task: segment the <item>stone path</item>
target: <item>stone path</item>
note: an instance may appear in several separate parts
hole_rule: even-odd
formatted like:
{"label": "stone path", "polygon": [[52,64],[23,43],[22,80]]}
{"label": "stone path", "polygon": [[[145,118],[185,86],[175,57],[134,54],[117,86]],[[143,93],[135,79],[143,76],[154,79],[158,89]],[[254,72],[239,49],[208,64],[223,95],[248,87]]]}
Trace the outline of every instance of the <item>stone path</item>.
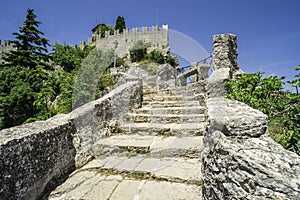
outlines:
{"label": "stone path", "polygon": [[177,90],[167,90],[157,91],[150,87],[144,86],[143,104],[142,108],[133,110],[133,113],[128,113],[128,118],[131,122],[120,126],[124,133],[119,135],[114,135],[100,140],[94,145],[93,149],[96,159],[91,161],[81,168],[72,173],[64,183],[51,193],[49,199],[54,200],[70,199],[121,200],[134,200],[157,199],[161,200],[182,199],[201,199],[201,162],[200,158],[202,145],[203,135],[205,128],[205,105],[200,105],[199,98],[203,100],[203,95],[194,95],[194,91],[190,89],[184,88]]}

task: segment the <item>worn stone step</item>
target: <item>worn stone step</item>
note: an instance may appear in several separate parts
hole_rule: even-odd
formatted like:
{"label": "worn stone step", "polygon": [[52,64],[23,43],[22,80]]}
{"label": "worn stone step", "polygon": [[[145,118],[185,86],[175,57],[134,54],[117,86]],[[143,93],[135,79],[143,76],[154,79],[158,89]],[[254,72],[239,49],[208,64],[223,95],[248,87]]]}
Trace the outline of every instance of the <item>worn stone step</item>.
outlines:
{"label": "worn stone step", "polygon": [[108,174],[99,170],[95,170],[86,168],[88,169],[81,169],[76,171],[61,185],[51,193],[48,199],[51,200],[64,200],[68,199],[77,200],[105,200],[112,199],[110,200],[145,199],[169,200],[172,199],[201,199],[201,186],[194,184],[189,184],[159,180],[144,179],[137,174],[136,177],[129,175]]}
{"label": "worn stone step", "polygon": [[154,95],[175,96],[181,95],[182,96],[191,96],[195,95],[196,90],[194,89],[190,90],[182,89],[183,90],[179,89],[164,89],[159,91],[157,90],[143,90],[143,94],[144,96],[148,96],[149,94],[149,96]]}
{"label": "worn stone step", "polygon": [[159,108],[153,108],[145,106],[139,109],[133,109],[133,113],[140,114],[163,114],[161,115],[170,114],[204,114],[206,109],[206,107],[202,106],[198,106],[180,107],[169,107],[163,108],[165,107]]}
{"label": "worn stone step", "polygon": [[199,123],[204,122],[206,118],[204,114],[165,114],[167,115],[159,114],[144,114],[128,113],[127,115],[132,122],[139,123],[163,123],[161,124],[168,123]]}
{"label": "worn stone step", "polygon": [[152,178],[156,179],[161,180],[161,179],[174,182],[182,182],[192,184],[196,184],[200,185],[201,181],[201,159],[179,158],[160,158],[138,157],[112,156],[108,156],[110,157],[98,158],[91,161],[80,169],[85,170],[93,170],[95,169],[103,171],[107,170],[116,172],[122,174],[144,174]]}
{"label": "worn stone step", "polygon": [[144,101],[142,102],[142,106],[146,106],[155,108],[166,107],[184,107],[197,106],[201,105],[198,103],[200,102],[195,100],[191,101],[152,101],[148,100],[150,101]]}
{"label": "worn stone step", "polygon": [[173,96],[175,95],[144,95],[143,97],[143,101],[176,101],[185,100],[186,97],[179,95]]}
{"label": "worn stone step", "polygon": [[207,95],[203,94],[195,94],[194,96],[190,97],[185,97],[185,100],[188,101],[197,101],[201,104],[199,105],[205,105],[205,100],[206,102],[205,96]]}
{"label": "worn stone step", "polygon": [[182,124],[178,123],[165,124],[157,123],[127,123],[129,124],[124,124],[119,127],[127,134],[149,135],[153,135],[154,136],[159,135],[163,135],[184,136],[194,136],[203,135],[205,131],[206,124],[204,123],[186,123]]}
{"label": "worn stone step", "polygon": [[196,90],[194,88],[190,88],[188,89],[184,87],[180,87],[176,88],[169,88],[163,89],[159,92],[170,94],[183,94],[194,95]]}
{"label": "worn stone step", "polygon": [[171,136],[169,137],[155,136],[126,135],[120,135],[116,136],[113,136],[101,139],[92,146],[91,150],[95,156],[114,155],[125,155],[147,153],[147,155],[157,157],[181,157],[200,158],[201,150],[203,142],[203,136],[185,137],[181,137]]}
{"label": "worn stone step", "polygon": [[143,101],[150,101],[148,100],[155,101],[189,101],[195,97],[194,99],[197,100],[201,100],[205,98],[205,94],[201,94],[187,95],[180,94],[174,95],[176,94],[170,95],[158,94],[156,95],[143,95]]}

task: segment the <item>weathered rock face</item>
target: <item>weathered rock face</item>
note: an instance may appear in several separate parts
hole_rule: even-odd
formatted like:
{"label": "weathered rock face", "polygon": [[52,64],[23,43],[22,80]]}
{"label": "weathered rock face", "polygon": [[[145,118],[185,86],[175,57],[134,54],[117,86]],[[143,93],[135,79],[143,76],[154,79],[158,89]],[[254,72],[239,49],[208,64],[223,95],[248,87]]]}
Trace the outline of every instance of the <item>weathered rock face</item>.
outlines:
{"label": "weathered rock face", "polygon": [[113,90],[108,94],[101,98],[97,100],[84,105],[70,113],[70,119],[74,124],[77,130],[74,136],[74,144],[76,148],[76,167],[80,167],[90,160],[93,156],[93,152],[89,151],[94,143],[100,139],[108,135],[115,131],[119,124],[114,122],[123,123],[126,119],[122,117],[134,108],[137,108],[141,106],[142,92],[142,81],[136,81],[134,82],[129,82],[125,83]]}
{"label": "weathered rock face", "polygon": [[39,197],[46,188],[52,187],[54,183],[75,169],[75,155],[76,151],[72,141],[72,134],[74,134],[76,130],[74,125],[68,121],[65,115],[61,115],[43,122],[37,122],[3,130],[0,133],[0,193],[1,199],[35,199]]}
{"label": "weathered rock face", "polygon": [[212,98],[207,101],[209,121],[208,132],[204,139],[204,149],[202,154],[203,194],[203,199],[288,199],[300,199],[300,157],[294,153],[285,150],[278,144],[272,141],[267,135],[266,129],[267,125],[267,117],[259,111],[251,108],[245,104],[235,101],[222,98]]}
{"label": "weathered rock face", "polygon": [[258,137],[262,135],[266,132],[267,126],[267,116],[258,110],[253,109],[245,104],[237,101],[231,100],[224,98],[211,98],[207,100],[208,113],[209,117],[209,123],[208,130],[211,132],[217,130],[223,132],[227,136],[241,136]]}
{"label": "weathered rock face", "polygon": [[175,87],[177,71],[173,67],[168,64],[162,64],[152,63],[148,64],[153,67],[157,67],[157,69],[154,74],[154,75],[149,74],[148,72],[140,68],[138,64],[133,62],[127,72],[123,74],[118,83],[118,85],[120,85],[129,81],[139,80],[143,81],[143,83],[159,89],[171,87]]}
{"label": "weathered rock face", "polygon": [[228,68],[221,68],[223,69],[218,69],[212,72],[211,76],[208,78],[207,85],[207,95],[209,98],[218,97],[223,97],[226,95],[226,91],[224,85],[225,82],[229,80],[230,76],[230,69]]}
{"label": "weathered rock face", "polygon": [[206,152],[202,159],[203,163],[202,167],[203,181],[203,199],[247,199],[251,200],[256,199],[300,199],[300,158],[295,154],[285,150],[279,145],[269,139],[245,137],[243,138],[225,136],[221,131],[214,131],[206,136],[204,140],[204,144]]}
{"label": "weathered rock face", "polygon": [[214,66],[214,71],[208,80],[207,93],[208,124],[207,133],[204,138],[204,148],[202,153],[203,195],[203,199],[277,199],[300,199],[300,157],[294,153],[287,151],[281,146],[270,139],[267,133],[267,116],[257,110],[253,109],[246,105],[236,101],[225,99],[226,92],[224,88],[224,83],[230,78],[239,72],[238,66],[236,60],[237,53],[236,44],[234,35],[216,35],[214,38],[214,52],[213,56]]}
{"label": "weathered rock face", "polygon": [[0,132],[0,199],[38,199],[47,189],[56,186],[57,182],[73,171],[75,167],[79,167],[85,164],[94,153],[89,150],[97,140],[109,134],[117,128],[116,119],[122,124],[123,115],[128,112],[133,108],[137,108],[141,105],[142,85],[140,81],[124,83],[103,97],[97,100],[84,105],[78,108],[69,114],[56,116],[46,121],[36,122],[2,130]]}
{"label": "weathered rock face", "polygon": [[164,88],[175,87],[175,83],[177,73],[175,69],[169,65],[168,64],[158,65],[157,75],[155,76],[157,81],[157,88],[161,89]]}
{"label": "weathered rock face", "polygon": [[222,68],[229,68],[232,70],[230,71],[238,70],[239,68],[237,61],[238,51],[237,49],[236,36],[232,34],[221,34],[219,35],[214,35],[213,38],[213,46],[214,50],[213,55],[214,70],[216,70]]}

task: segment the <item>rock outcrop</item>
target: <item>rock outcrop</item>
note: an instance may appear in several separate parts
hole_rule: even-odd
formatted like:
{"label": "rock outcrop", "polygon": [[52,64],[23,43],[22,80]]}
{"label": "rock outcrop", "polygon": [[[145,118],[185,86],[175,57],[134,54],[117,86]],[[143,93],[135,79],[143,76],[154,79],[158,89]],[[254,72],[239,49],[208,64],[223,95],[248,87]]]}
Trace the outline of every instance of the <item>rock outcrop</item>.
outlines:
{"label": "rock outcrop", "polygon": [[[243,103],[223,98],[226,93],[222,84],[231,77],[234,71],[238,71],[237,66],[230,55],[237,55],[236,45],[235,38],[231,35],[221,35],[219,36],[214,36],[214,48],[218,47],[213,56],[215,64],[215,69],[208,81],[208,98],[207,102],[208,116],[208,124],[207,133],[204,138],[204,148],[202,154],[203,194],[203,199],[275,199],[279,200],[284,199],[300,199],[300,158],[297,154],[288,151],[268,137],[267,128],[267,116],[261,112],[251,108]],[[213,87],[219,91],[215,92]]]}
{"label": "rock outcrop", "polygon": [[218,98],[208,100],[208,104],[209,127],[208,132],[204,139],[204,149],[202,154],[203,194],[203,199],[288,199],[300,199],[300,157],[294,153],[286,150],[281,146],[273,141],[267,136],[266,127],[266,116],[258,111],[253,109],[242,103],[236,101],[225,99]]}
{"label": "rock outcrop", "polygon": [[44,191],[49,189],[55,185],[55,183],[75,169],[75,157],[76,151],[72,141],[72,134],[76,132],[74,124],[70,123],[66,117],[66,115],[60,115],[46,121],[32,123],[0,131],[0,199],[5,199],[9,200],[18,199],[37,199]]}

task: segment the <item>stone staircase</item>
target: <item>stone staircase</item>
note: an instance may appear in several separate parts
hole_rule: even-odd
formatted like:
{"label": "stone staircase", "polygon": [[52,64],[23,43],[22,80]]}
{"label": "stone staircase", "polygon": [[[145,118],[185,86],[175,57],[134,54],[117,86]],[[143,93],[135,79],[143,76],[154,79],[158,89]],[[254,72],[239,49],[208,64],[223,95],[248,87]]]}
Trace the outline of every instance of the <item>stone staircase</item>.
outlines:
{"label": "stone staircase", "polygon": [[[95,155],[95,159],[71,174],[65,182],[50,194],[49,199],[92,199],[103,200],[101,199],[124,200],[131,199],[135,200],[154,199],[164,200],[179,199],[201,199],[201,154],[203,135],[205,130],[206,112],[204,101],[204,94],[199,94],[195,95],[195,91],[189,87],[171,88],[158,91],[149,86],[145,85],[143,88],[143,97],[142,108],[134,110],[126,116],[128,123],[120,125],[121,133],[107,137],[97,141],[92,150]],[[201,106],[199,102],[203,102]]]}

